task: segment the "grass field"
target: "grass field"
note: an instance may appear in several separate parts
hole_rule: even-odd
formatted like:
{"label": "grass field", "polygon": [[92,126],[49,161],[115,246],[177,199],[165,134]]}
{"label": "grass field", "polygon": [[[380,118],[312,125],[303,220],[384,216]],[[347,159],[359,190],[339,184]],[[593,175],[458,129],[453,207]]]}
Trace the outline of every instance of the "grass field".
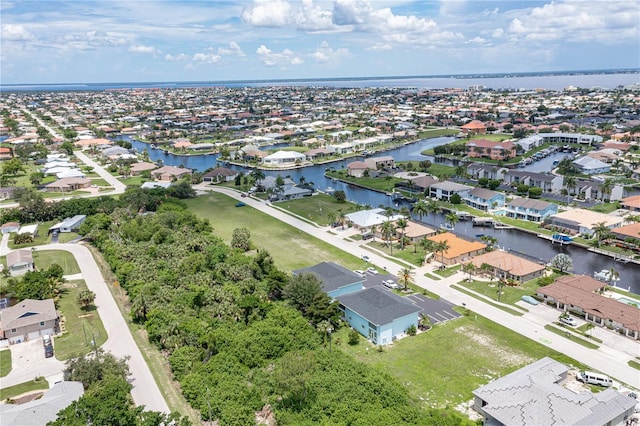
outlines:
{"label": "grass field", "polygon": [[326,172],[326,177],[335,178],[378,191],[386,192],[390,192],[394,189],[395,183],[404,182],[407,180],[393,177],[384,178],[364,177],[356,177],[348,176],[346,170],[338,170],[334,171],[330,171]]}
{"label": "grass field", "polygon": [[311,197],[274,203],[274,206],[290,211],[290,212],[308,220],[324,226],[329,225],[332,221],[330,219],[337,220],[341,211],[346,214],[357,210],[359,205],[349,202],[337,202],[334,197],[324,194],[318,194]]}
{"label": "grass field", "polygon": [[321,261],[332,261],[351,269],[362,267],[362,261],[357,257],[342,251],[291,226],[258,211],[249,206],[239,208],[235,207],[236,201],[224,195],[213,193],[185,201],[190,210],[200,217],[209,219],[215,233],[229,243],[234,229],[240,227],[249,229],[252,241],[259,248],[267,250],[274,259],[278,267],[286,271],[312,266]]}
{"label": "grass field", "polygon": [[24,383],[1,389],[0,390],[0,401],[3,401],[9,398],[12,398],[19,395],[33,391],[40,390],[47,390],[49,387],[47,380],[42,377],[40,377],[35,380],[32,380]]}
{"label": "grass field", "polygon": [[65,321],[65,333],[61,336],[55,338],[55,355],[58,360],[64,361],[72,357],[89,353],[93,348],[91,342],[94,338],[96,346],[101,346],[107,339],[107,334],[95,307],[91,307],[85,310],[81,308],[76,299],[78,294],[83,290],[87,288],[84,280],[74,280],[65,284],[62,294],[59,300],[59,309],[64,317]]}
{"label": "grass field", "polygon": [[39,270],[47,269],[52,264],[56,263],[62,267],[65,275],[68,275],[80,273],[80,269],[73,255],[68,252],[60,250],[38,250],[33,253],[34,262]]}
{"label": "grass field", "polygon": [[9,374],[12,368],[12,361],[11,354],[10,350],[6,349],[7,350],[1,350],[0,353],[0,377],[4,377]]}
{"label": "grass field", "polygon": [[438,325],[429,331],[416,336],[402,339],[380,352],[361,338],[360,344],[355,346],[348,345],[347,331],[343,328],[334,336],[340,338],[340,343],[337,347],[352,354],[358,359],[390,375],[405,386],[414,398],[423,402],[426,407],[438,407],[453,406],[471,399],[473,390],[497,378],[501,377],[543,357],[548,356],[560,362],[582,368],[576,361],[473,313]]}
{"label": "grass field", "polygon": [[[534,295],[536,291],[540,286],[537,284],[538,278],[527,281],[517,286],[503,286],[501,295],[500,296],[500,302],[507,304],[514,304],[519,301],[523,295]],[[498,290],[497,280],[492,281],[484,280],[478,280],[476,276],[471,282],[464,280],[458,284],[462,286],[495,300],[497,300]],[[551,276],[555,279],[562,275],[555,273]],[[465,278],[468,276],[466,273]]]}

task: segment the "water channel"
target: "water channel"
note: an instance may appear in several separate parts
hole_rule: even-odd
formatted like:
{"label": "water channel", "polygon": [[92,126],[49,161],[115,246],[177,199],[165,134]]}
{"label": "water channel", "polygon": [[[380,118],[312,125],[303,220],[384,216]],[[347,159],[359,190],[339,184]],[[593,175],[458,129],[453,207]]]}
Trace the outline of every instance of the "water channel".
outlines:
{"label": "water channel", "polygon": [[[534,260],[547,262],[559,253],[566,253],[573,259],[574,273],[594,276],[594,272],[613,267],[619,272],[620,277],[619,286],[640,295],[640,266],[632,263],[615,262],[611,257],[600,255],[575,246],[562,246],[524,232],[473,226],[470,221],[462,221],[455,225],[455,233],[469,237],[474,237],[479,234],[489,235],[498,239],[498,245],[517,254],[523,254]],[[307,182],[314,182],[316,188],[323,190],[329,187],[345,191],[348,200],[362,205],[392,207],[399,207],[390,196],[327,178],[323,175],[328,165],[318,165],[299,169],[283,171],[265,171],[265,175],[281,175],[290,177],[297,182],[303,175]],[[121,137],[129,141],[139,153],[146,149],[152,161],[162,160],[165,165],[183,166],[202,171],[217,165],[217,154],[182,156],[173,155],[126,136]],[[424,150],[448,143],[455,139],[448,137],[441,137],[421,141],[388,151],[383,155],[391,155],[398,161],[414,160],[419,161],[429,159],[420,153]],[[551,170],[553,161],[558,160],[569,154],[555,153],[543,159],[520,169],[538,172]],[[444,217],[441,213],[421,218],[427,225],[438,226],[444,223]],[[355,158],[331,163],[330,166],[339,169],[344,167]],[[247,172],[243,167],[230,167]],[[273,149],[278,147],[271,146],[264,149]]]}

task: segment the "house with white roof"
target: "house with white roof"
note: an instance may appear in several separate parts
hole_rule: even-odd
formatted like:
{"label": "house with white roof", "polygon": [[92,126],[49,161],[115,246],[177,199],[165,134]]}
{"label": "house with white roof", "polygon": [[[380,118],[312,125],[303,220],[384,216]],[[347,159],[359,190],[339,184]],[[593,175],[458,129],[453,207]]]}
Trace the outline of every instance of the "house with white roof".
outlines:
{"label": "house with white roof", "polygon": [[378,209],[363,210],[345,215],[347,220],[354,228],[362,231],[363,232],[367,231],[373,226],[378,226],[388,221],[394,222],[404,217],[397,214],[387,217],[385,214],[385,210],[381,208],[376,208]]}
{"label": "house with white roof", "polygon": [[545,219],[544,223],[560,229],[572,235],[579,234],[588,238],[592,236],[595,228],[601,223],[609,229],[614,229],[623,225],[625,221],[625,217],[616,216],[584,209],[572,209],[549,216]]}
{"label": "house with white roof", "polygon": [[306,161],[306,157],[305,154],[294,151],[283,151],[281,150],[267,156],[262,159],[263,164],[267,165],[278,166],[289,166],[293,165],[300,164]]}
{"label": "house with white roof", "polygon": [[600,173],[607,173],[611,171],[611,166],[604,162],[594,158],[588,156],[584,156],[571,162],[572,164],[578,168],[582,173],[589,175]]}

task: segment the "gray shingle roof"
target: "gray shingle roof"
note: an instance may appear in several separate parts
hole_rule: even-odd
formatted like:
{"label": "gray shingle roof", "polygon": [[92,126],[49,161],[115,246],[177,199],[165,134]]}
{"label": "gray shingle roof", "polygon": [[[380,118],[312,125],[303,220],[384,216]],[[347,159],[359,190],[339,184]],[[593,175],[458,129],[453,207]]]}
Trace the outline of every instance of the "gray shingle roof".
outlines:
{"label": "gray shingle roof", "polygon": [[332,262],[322,262],[322,263],[306,268],[293,271],[295,275],[307,272],[314,273],[322,282],[322,290],[328,293],[343,287],[363,281],[362,278],[353,272],[339,265]]}
{"label": "gray shingle roof", "polygon": [[338,301],[347,308],[357,313],[368,321],[377,325],[382,325],[387,324],[398,318],[414,313],[418,313],[422,310],[412,303],[393,293],[376,287],[372,287],[361,291],[340,296],[337,297]]}
{"label": "gray shingle roof", "polygon": [[17,304],[3,310],[0,314],[2,329],[6,330],[14,328],[18,328],[41,322],[52,320],[58,318],[53,299],[38,300],[30,299],[26,299]]}
{"label": "gray shingle roof", "polygon": [[54,385],[54,386],[43,394],[42,398],[18,405],[8,404],[0,405],[0,416],[3,426],[43,425],[56,420],[58,412],[68,406],[74,401],[80,398],[84,392],[82,382],[64,381]]}

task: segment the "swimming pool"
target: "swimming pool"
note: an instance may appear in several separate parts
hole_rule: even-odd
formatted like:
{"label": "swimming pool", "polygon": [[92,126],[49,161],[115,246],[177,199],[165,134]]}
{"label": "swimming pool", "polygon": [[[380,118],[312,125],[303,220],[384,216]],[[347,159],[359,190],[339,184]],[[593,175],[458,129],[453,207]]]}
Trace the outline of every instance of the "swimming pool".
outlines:
{"label": "swimming pool", "polygon": [[636,308],[640,308],[640,302],[636,300],[629,299],[624,297],[620,297],[620,298],[616,299],[620,302],[624,303],[628,305],[635,306]]}
{"label": "swimming pool", "polygon": [[505,211],[507,210],[495,210],[491,212],[492,214],[501,216],[505,216],[507,212]]}

